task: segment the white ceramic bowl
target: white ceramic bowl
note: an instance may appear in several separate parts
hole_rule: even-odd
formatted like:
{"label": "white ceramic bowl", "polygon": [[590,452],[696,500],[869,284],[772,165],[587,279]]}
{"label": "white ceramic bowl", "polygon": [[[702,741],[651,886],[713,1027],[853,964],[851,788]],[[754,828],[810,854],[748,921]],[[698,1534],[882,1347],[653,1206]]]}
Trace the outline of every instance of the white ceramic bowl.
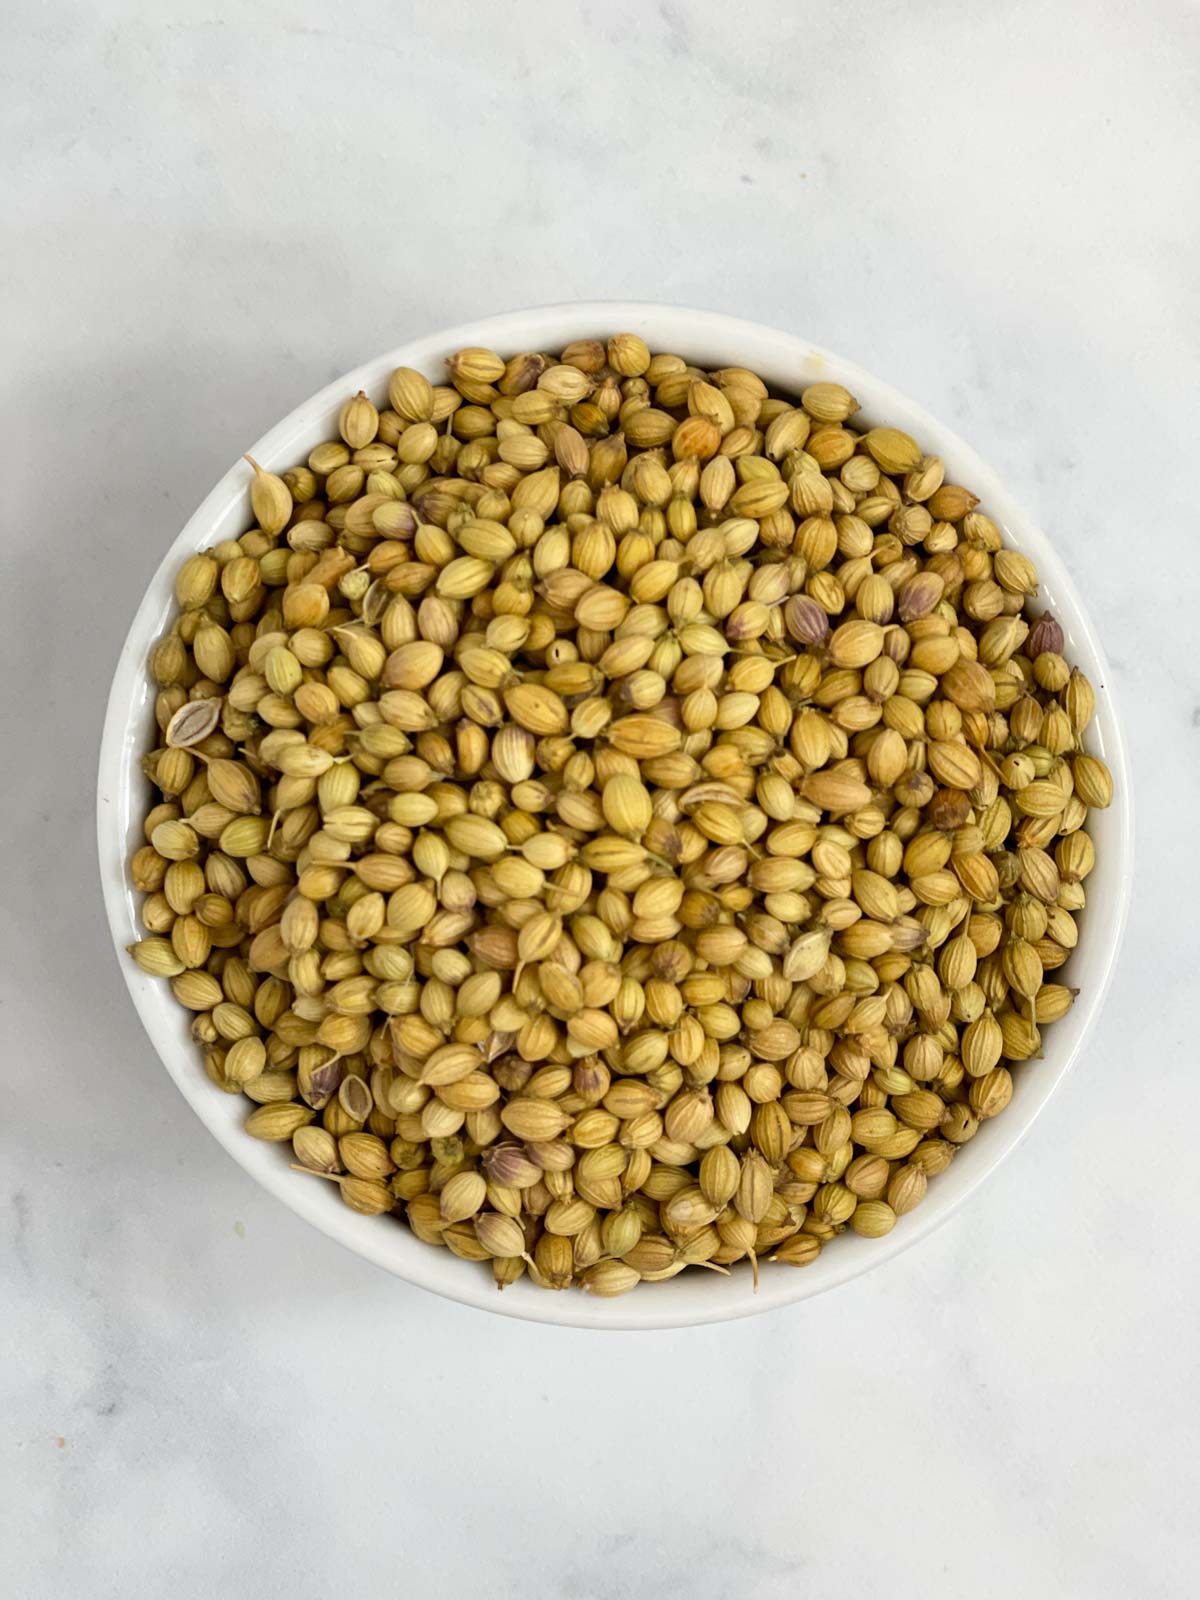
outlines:
{"label": "white ceramic bowl", "polygon": [[161,1061],[199,1118],[244,1169],[291,1209],[354,1251],[408,1281],[446,1297],[514,1317],[576,1326],[639,1329],[683,1326],[748,1316],[820,1293],[888,1260],[942,1223],[1018,1144],[1079,1055],[1104,1001],[1126,921],[1132,854],[1131,792],[1105,657],[1054,545],[1014,503],[1001,482],[957,436],[880,379],[794,335],[714,313],[648,304],[583,303],[513,312],[416,340],[364,364],[308,399],[254,445],[250,454],[277,472],[299,463],[319,441],[335,436],[339,406],[360,388],[382,400],[392,368],[407,364],[439,380],[446,355],[463,346],[480,345],[501,351],[556,350],[572,339],[634,330],[654,349],[674,351],[707,368],[747,365],[780,392],[795,394],[818,379],[842,382],[860,399],[865,420],[899,426],[946,461],[948,479],[970,486],[1011,544],[1034,559],[1041,578],[1040,603],[1062,623],[1068,657],[1082,668],[1098,690],[1098,713],[1087,738],[1113,769],[1115,805],[1088,820],[1098,855],[1069,978],[1081,993],[1070,1014],[1045,1032],[1045,1058],[1019,1067],[1011,1106],[964,1147],[948,1171],[931,1183],[925,1203],[882,1241],[845,1234],[806,1269],[767,1266],[755,1293],[748,1270],[725,1277],[694,1271],[614,1300],[538,1290],[526,1278],[498,1293],[487,1270],[420,1242],[399,1223],[357,1215],[344,1206],[332,1186],[289,1170],[290,1147],[261,1143],[244,1134],[245,1101],[219,1093],[205,1077],[188,1023],[165,983],[141,974],[124,951],[140,935],[136,897],[127,884],[127,862],[139,843],[147,788],[138,759],[153,738],[153,700],[145,663],[172,610],[174,573],[186,556],[245,530],[249,471],[241,461],[231,467],[165,554],[133,621],[115,672],[103,734],[98,787],[99,856],[105,901],[126,984]]}

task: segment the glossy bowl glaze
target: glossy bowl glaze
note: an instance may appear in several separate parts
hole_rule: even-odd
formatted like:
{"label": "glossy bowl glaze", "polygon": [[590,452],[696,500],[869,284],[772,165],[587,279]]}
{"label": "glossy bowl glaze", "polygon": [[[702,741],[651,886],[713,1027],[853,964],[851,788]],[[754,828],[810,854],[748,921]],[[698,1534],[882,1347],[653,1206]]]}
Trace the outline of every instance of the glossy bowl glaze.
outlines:
{"label": "glossy bowl glaze", "polygon": [[946,462],[947,479],[970,486],[1011,545],[1035,561],[1041,580],[1039,606],[1051,610],[1064,628],[1066,656],[1086,673],[1098,692],[1088,747],[1109,762],[1117,790],[1113,807],[1088,819],[1097,857],[1069,977],[1081,993],[1072,1011],[1045,1032],[1045,1058],[1018,1067],[1012,1102],[1001,1117],[985,1123],[946,1172],[931,1182],[924,1203],[881,1241],[845,1234],[805,1269],[765,1265],[757,1292],[741,1266],[728,1277],[695,1270],[613,1300],[538,1289],[525,1278],[499,1293],[488,1270],[421,1242],[396,1220],[354,1214],[342,1203],[334,1187],[289,1170],[290,1147],[258,1142],[244,1133],[245,1100],[218,1092],[205,1076],[186,1013],[176,1004],[167,984],[142,974],[124,952],[141,933],[126,864],[139,843],[149,787],[138,760],[153,741],[153,693],[145,663],[172,612],[174,574],[187,555],[243,533],[248,523],[248,470],[241,460],[230,467],[167,551],[137,611],[117,663],[103,732],[98,789],[99,862],[107,911],[125,982],[158,1056],[199,1118],[239,1164],[282,1203],[360,1255],[415,1285],[458,1301],[513,1317],[582,1327],[636,1329],[686,1326],[749,1316],[821,1293],[889,1260],[945,1221],[1028,1133],[1033,1121],[1078,1058],[1104,1002],[1126,921],[1132,860],[1131,792],[1105,657],[1062,560],[991,470],[957,436],[889,384],[800,337],[719,314],[650,304],[600,302],[543,307],[497,316],[410,342],[360,366],[305,401],[249,450],[263,466],[280,472],[301,462],[316,443],[336,435],[339,406],[360,388],[382,403],[391,369],[407,364],[439,382],[449,353],[476,344],[510,354],[525,350],[555,351],[573,339],[636,331],[657,351],[672,351],[705,368],[749,366],[779,393],[796,394],[813,381],[840,381],[859,398],[866,422],[901,427]]}

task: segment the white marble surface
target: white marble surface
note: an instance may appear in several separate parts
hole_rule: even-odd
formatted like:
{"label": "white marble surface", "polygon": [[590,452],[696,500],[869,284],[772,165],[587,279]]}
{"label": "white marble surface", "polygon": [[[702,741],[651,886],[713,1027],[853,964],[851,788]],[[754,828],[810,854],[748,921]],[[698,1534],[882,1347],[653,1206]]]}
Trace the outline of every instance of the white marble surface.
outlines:
{"label": "white marble surface", "polygon": [[[0,1257],[0,1545],[13,1599],[356,1595],[775,1600],[810,1596],[1162,1598],[1192,1593],[1196,1564],[1197,1380],[1197,854],[1189,814],[1200,782],[1195,513],[1200,257],[1196,204],[1199,13],[1181,0],[972,3],[484,5],[212,6],[16,0],[0,72],[5,201],[0,226],[5,632],[3,1253]],[[1139,864],[1127,953],[1094,1048],[1022,1149],[962,1215],[910,1254],[827,1298],[751,1323],[671,1335],[593,1335],[514,1325],[422,1296],[342,1252],[258,1192],[199,1127],[152,1056],[119,982],[95,886],[91,779],[107,677],[138,593],[176,529],[244,443],[339,370],[414,333],[515,304],[603,295],[708,304],[797,330],[874,368],[961,429],[1059,539],[1109,647],[1138,772]]]}

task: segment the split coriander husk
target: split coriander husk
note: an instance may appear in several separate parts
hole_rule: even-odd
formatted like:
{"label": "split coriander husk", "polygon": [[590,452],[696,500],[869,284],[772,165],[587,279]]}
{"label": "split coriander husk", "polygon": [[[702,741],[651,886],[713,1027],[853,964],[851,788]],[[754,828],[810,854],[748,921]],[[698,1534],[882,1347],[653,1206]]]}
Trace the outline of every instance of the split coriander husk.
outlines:
{"label": "split coriander husk", "polygon": [[130,869],[149,936],[131,950],[140,968],[172,983],[216,1087],[251,1100],[247,1131],[291,1146],[297,1166],[334,1183],[354,1211],[401,1214],[417,1236],[513,1280],[612,1295],[698,1267],[810,1263],[839,1231],[886,1235],[985,1120],[1001,1112],[1075,992],[1062,981],[1094,859],[1086,815],[1112,801],[1112,775],[1082,742],[1096,702],[1053,617],[1031,615],[1038,575],[944,467],[900,429],[856,426],[857,401],[839,384],[817,383],[789,401],[742,367],[706,372],[627,333],[548,354],[458,351],[443,385],[398,368],[382,409],[360,392],[341,407],[339,433],[282,476],[250,463],[251,530],[188,559],[177,577],[178,617],[151,654],[160,742],[142,764],[159,793]]}

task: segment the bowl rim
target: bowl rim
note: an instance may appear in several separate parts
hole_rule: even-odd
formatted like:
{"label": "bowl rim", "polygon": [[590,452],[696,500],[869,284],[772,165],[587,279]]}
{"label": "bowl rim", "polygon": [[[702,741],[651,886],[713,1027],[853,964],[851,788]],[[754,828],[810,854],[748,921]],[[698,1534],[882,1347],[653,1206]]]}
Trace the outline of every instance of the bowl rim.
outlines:
{"label": "bowl rim", "polygon": [[271,1149],[211,1113],[226,1100],[197,1068],[195,1045],[182,1050],[154,996],[164,989],[125,958],[124,944],[138,935],[124,849],[114,851],[114,827],[133,790],[146,695],[146,651],[173,608],[173,577],[184,555],[211,544],[213,530],[235,500],[245,504],[245,465],[239,460],[222,476],[169,546],[147,586],[121,647],[108,698],[98,762],[97,833],[101,887],[116,954],[131,999],[164,1067],[198,1117],[244,1171],[285,1205],[333,1239],[405,1281],[454,1301],[523,1320],[562,1326],[643,1330],[696,1326],[753,1316],[824,1293],[891,1260],[926,1237],[960,1208],[1024,1139],[1085,1048],[1109,991],[1127,925],[1132,880],[1133,799],[1121,721],[1114,701],[1111,668],[1070,575],[1051,542],[968,444],[909,397],[865,369],[795,334],[719,312],[651,302],[578,301],[508,311],[413,339],[354,368],[297,405],[247,452],[270,468],[290,464],[285,453],[357,388],[379,389],[395,365],[427,369],[453,349],[471,345],[550,349],[572,339],[632,330],[683,354],[708,342],[728,348],[769,344],[777,361],[851,387],[865,410],[904,424],[970,481],[982,504],[1018,550],[1033,546],[1039,574],[1052,577],[1054,604],[1091,661],[1104,695],[1097,708],[1103,752],[1115,779],[1114,830],[1111,903],[1088,914],[1089,984],[1074,1013],[1081,1018],[1062,1058],[1038,1063],[1039,1091],[1013,1103],[954,1194],[938,1195],[934,1186],[923,1209],[864,1251],[842,1246],[803,1271],[767,1274],[758,1292],[726,1279],[727,1293],[711,1292],[696,1306],[678,1307],[675,1297],[646,1292],[611,1300],[575,1292],[552,1294],[518,1283],[501,1296],[489,1277],[408,1235],[333,1205],[270,1156]]}

